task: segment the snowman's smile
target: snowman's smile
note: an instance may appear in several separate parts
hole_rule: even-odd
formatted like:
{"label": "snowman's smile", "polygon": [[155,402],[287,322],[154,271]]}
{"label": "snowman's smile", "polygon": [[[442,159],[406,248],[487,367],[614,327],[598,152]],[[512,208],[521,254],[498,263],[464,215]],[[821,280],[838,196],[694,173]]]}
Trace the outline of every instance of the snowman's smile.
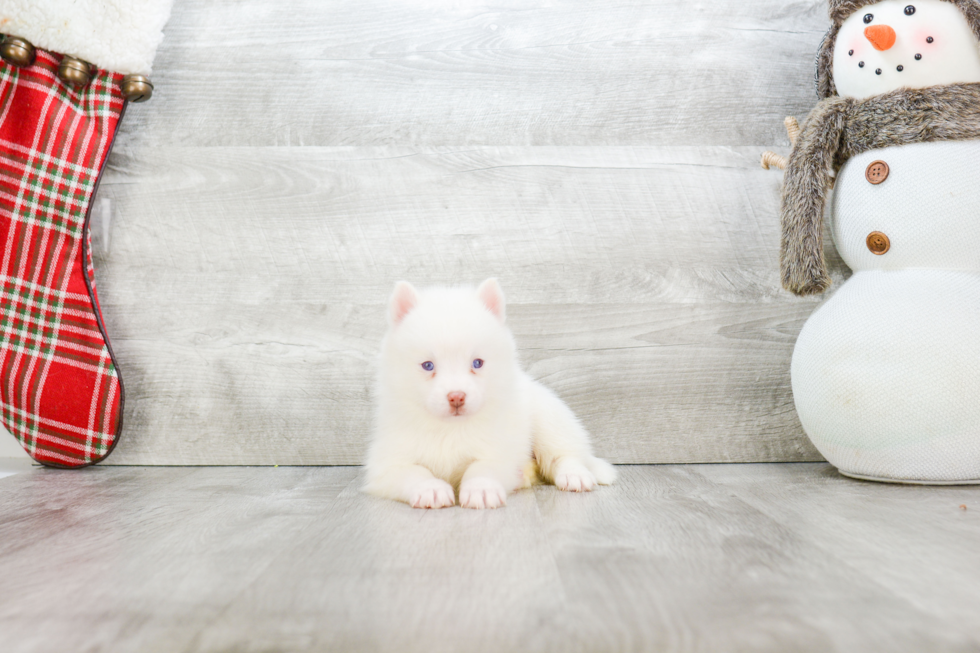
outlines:
{"label": "snowman's smile", "polygon": [[[904,65],[899,64],[896,68],[896,72],[902,73],[905,69]],[[875,75],[882,75],[883,73],[882,68],[875,68]],[[858,61],[858,68],[865,68],[865,62],[863,61]],[[922,58],[920,56],[916,58]]]}

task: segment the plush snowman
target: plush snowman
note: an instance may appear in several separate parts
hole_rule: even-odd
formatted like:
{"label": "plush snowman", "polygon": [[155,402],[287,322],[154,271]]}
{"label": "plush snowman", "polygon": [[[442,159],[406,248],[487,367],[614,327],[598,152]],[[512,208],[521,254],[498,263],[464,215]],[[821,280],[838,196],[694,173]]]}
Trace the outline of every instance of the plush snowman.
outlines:
{"label": "plush snowman", "polygon": [[832,26],[818,56],[817,91],[823,99],[803,123],[789,159],[783,187],[781,269],[784,287],[800,295],[822,292],[831,285],[823,254],[822,218],[831,187],[830,230],[839,253],[854,274],[805,322],[792,359],[792,387],[801,424],[820,452],[844,474],[865,479],[926,483],[980,483],[980,3],[976,0],[883,0],[879,2],[831,0]]}

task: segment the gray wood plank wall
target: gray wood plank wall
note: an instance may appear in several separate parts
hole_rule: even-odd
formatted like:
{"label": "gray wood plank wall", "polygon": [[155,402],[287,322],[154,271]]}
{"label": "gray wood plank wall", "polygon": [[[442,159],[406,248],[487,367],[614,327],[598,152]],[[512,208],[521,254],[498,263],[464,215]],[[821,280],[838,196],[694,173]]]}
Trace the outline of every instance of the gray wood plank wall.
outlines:
{"label": "gray wood plank wall", "polygon": [[[497,275],[509,297],[511,324],[529,371],[567,399],[593,433],[600,454],[621,463],[817,460],[794,414],[788,371],[794,337],[820,300],[791,298],[778,287],[778,174],[758,168],[762,149],[788,150],[782,117],[805,114],[814,103],[812,58],[827,26],[825,2],[656,0],[651,2],[402,2],[234,1],[196,3],[177,0],[154,70],[155,98],[128,111],[99,194],[113,205],[107,240],[96,224],[97,273],[105,317],[127,389],[126,430],[110,464],[348,464],[361,462],[369,427],[371,366],[384,328],[384,302],[394,282],[473,283]],[[835,258],[834,275],[840,281],[847,269]]]}

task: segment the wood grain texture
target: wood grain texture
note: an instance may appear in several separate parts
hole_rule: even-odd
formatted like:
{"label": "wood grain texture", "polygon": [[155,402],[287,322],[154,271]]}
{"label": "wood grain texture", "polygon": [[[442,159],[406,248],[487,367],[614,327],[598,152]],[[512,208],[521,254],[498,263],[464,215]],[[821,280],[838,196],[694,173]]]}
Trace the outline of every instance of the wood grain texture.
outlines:
{"label": "wood grain texture", "polygon": [[[873,577],[875,583],[908,604],[948,622],[976,623],[979,589],[938,581],[948,577],[969,577],[980,572],[980,561],[970,540],[980,534],[977,516],[980,488],[973,487],[963,494],[944,492],[941,488],[900,485],[879,486],[872,483],[845,484],[827,481],[834,472],[804,473],[796,465],[778,465],[759,469],[724,466],[698,467],[699,473],[712,482],[730,488],[740,499],[771,518],[795,524],[813,545],[825,550],[846,547],[846,562],[849,567]],[[910,510],[915,516],[910,523]]]}
{"label": "wood grain texture", "polygon": [[528,370],[567,399],[594,434],[599,452],[618,463],[819,460],[799,427],[790,395],[789,362],[795,336],[819,300],[792,298],[778,287],[776,207],[779,178],[757,168],[755,148],[536,148],[162,148],[126,157],[106,174],[101,191],[117,212],[109,251],[98,258],[100,295],[127,390],[127,433],[109,462],[175,464],[357,464],[363,460],[370,420],[370,378],[384,326],[384,305],[394,281],[404,277],[420,284],[476,282],[498,275],[510,300],[509,318]]}
{"label": "wood grain texture", "polygon": [[[826,464],[628,467],[610,492],[589,496],[585,507],[551,488],[538,488],[538,500],[566,593],[579,599],[565,606],[577,651],[875,651],[973,650],[980,642],[977,621],[958,619],[959,609],[944,615],[965,594],[975,606],[980,590],[959,583],[980,573],[976,559],[947,577],[923,560],[910,563],[906,550],[921,514],[942,511],[935,519],[946,524],[945,533],[931,532],[926,537],[936,549],[960,548],[978,533],[980,520],[962,515],[957,505],[977,502],[978,488],[927,498],[909,493],[892,503],[903,526],[892,529],[893,539],[866,540],[854,531],[835,528],[831,513],[850,498],[863,504],[854,514],[868,532],[884,518],[874,515],[876,504],[888,501],[894,486],[850,482]],[[878,582],[882,574],[891,574],[919,587],[927,578],[958,578],[955,596],[942,590],[946,580],[916,598],[912,589],[897,595]],[[797,522],[779,498],[794,490],[798,509],[809,513],[809,519]],[[769,501],[747,502],[742,496],[767,487]],[[809,494],[802,486],[815,486],[821,489]]]}
{"label": "wood grain texture", "polygon": [[686,651],[975,651],[980,643],[975,607],[980,601],[980,562],[974,548],[980,533],[980,487],[904,487],[851,481],[825,463],[622,467],[619,483],[588,494],[562,493],[547,485],[513,494],[506,509],[422,511],[360,494],[357,468],[103,468],[70,473],[37,469],[0,480],[0,637],[5,653],[67,650],[182,653],[352,650],[569,652]]}
{"label": "wood grain texture", "polygon": [[4,651],[181,651],[190,646],[199,631],[215,620],[231,597],[245,590],[274,559],[288,553],[296,537],[321,517],[322,511],[357,474],[354,468],[279,468],[260,475],[248,469],[120,468],[76,471],[34,470],[0,480],[0,576],[4,590],[0,599],[0,640]]}
{"label": "wood grain texture", "polygon": [[815,102],[813,55],[829,25],[822,0],[741,2],[734,0],[604,3],[575,0],[486,2],[367,0],[356,2],[225,0],[202,3],[177,0],[154,66],[154,102],[132,109],[121,129],[138,146],[183,145],[323,146],[328,145],[755,145],[787,142],[782,124],[785,115],[803,115]]}
{"label": "wood grain texture", "polygon": [[[615,4],[580,2],[356,2],[223,0],[205,3],[177,2],[155,65],[153,101],[128,108],[99,196],[112,202],[112,224],[97,223],[94,238],[101,302],[127,390],[125,431],[110,464],[354,464],[362,462],[369,427],[371,366],[383,327],[383,304],[394,282],[402,277],[422,285],[500,278],[511,301],[511,321],[529,371],[564,396],[593,432],[599,454],[621,463],[818,460],[795,418],[788,375],[793,340],[817,301],[793,299],[778,287],[778,174],[757,167],[761,149],[785,151],[784,115],[802,115],[813,105],[812,56],[827,25],[823,0],[695,3],[679,0]],[[838,281],[847,270],[834,258]]]}

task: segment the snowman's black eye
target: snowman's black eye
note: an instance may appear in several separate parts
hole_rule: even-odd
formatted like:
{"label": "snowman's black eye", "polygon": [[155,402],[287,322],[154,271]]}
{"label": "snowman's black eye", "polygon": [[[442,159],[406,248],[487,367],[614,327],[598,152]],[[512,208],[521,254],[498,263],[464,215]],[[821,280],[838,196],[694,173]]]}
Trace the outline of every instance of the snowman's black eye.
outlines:
{"label": "snowman's black eye", "polygon": [[863,19],[866,24],[870,23],[872,22],[874,18],[873,14],[870,14],[870,13],[865,15]]}
{"label": "snowman's black eye", "polygon": [[911,16],[915,13],[916,9],[914,6],[910,5],[905,7],[904,11],[905,15]]}

